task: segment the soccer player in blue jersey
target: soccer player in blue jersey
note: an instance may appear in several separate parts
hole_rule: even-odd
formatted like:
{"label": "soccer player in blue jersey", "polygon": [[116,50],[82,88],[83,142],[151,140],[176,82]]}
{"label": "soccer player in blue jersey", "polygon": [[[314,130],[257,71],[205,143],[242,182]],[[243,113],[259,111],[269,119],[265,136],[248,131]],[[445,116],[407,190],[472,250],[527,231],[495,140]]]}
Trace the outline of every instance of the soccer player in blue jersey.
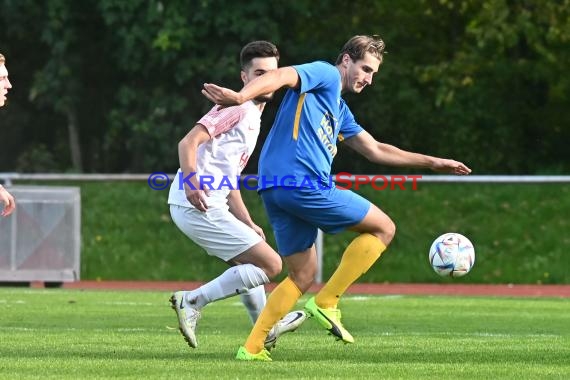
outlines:
{"label": "soccer player in blue jersey", "polygon": [[[461,162],[404,151],[392,145],[379,142],[359,125],[341,95],[348,92],[359,93],[371,83],[382,62],[385,44],[378,36],[359,35],[351,38],[343,47],[334,65],[321,61],[281,68],[267,73],[250,82],[239,92],[211,84],[205,84],[202,93],[213,102],[224,105],[240,104],[261,94],[273,92],[282,87],[289,88],[281,104],[270,133],[263,147],[259,163],[260,193],[272,225],[280,254],[288,267],[288,276],[275,288],[243,347],[239,348],[236,358],[242,360],[272,360],[263,348],[264,340],[272,326],[294,306],[301,295],[308,290],[313,281],[317,268],[317,258],[314,244],[319,228],[328,233],[337,233],[347,229],[360,233],[346,248],[338,267],[322,289],[305,303],[305,310],[336,338],[348,343],[354,342],[352,335],[343,327],[338,302],[345,290],[373,265],[393,239],[396,227],[393,221],[380,209],[353,191],[338,189],[329,182],[332,161],[337,151],[336,141],[344,143],[371,161],[379,164],[402,167],[428,168],[437,172],[464,175],[472,171]],[[296,178],[285,186],[276,179],[287,175]]]}

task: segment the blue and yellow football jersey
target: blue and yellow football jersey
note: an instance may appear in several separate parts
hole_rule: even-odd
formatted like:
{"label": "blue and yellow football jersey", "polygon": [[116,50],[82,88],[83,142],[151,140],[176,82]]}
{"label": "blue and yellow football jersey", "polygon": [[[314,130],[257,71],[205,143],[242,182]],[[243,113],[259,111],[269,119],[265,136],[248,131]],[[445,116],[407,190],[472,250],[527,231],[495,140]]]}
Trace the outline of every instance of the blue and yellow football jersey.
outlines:
{"label": "blue and yellow football jersey", "polygon": [[317,61],[310,63],[293,66],[299,75],[301,84],[299,89],[289,89],[282,102],[271,130],[263,146],[259,163],[260,189],[283,186],[285,175],[289,178],[287,185],[295,187],[315,186],[316,183],[330,184],[330,172],[333,159],[337,152],[337,142],[357,134],[364,129],[356,122],[352,113],[341,97],[341,77],[337,68],[327,62]]}

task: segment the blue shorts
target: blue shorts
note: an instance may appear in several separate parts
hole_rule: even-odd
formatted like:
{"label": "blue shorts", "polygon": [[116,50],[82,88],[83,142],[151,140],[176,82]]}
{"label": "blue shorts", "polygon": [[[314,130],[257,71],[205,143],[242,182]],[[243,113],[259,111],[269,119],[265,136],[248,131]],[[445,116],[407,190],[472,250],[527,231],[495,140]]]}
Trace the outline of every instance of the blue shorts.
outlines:
{"label": "blue shorts", "polygon": [[314,244],[319,228],[325,232],[334,234],[340,232],[361,222],[369,211],[371,205],[369,201],[357,194],[349,190],[341,190],[334,187],[323,189],[299,188],[289,188],[277,187],[264,190],[260,193],[270,220],[276,240],[279,254],[285,256],[308,249]]}

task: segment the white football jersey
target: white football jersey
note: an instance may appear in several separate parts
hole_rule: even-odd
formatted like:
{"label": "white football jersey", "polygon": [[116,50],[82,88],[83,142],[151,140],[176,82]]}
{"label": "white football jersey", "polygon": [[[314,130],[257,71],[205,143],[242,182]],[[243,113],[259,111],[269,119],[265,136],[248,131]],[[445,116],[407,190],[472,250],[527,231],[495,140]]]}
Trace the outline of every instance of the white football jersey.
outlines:
{"label": "white football jersey", "polygon": [[[239,177],[254,149],[260,132],[261,111],[251,100],[239,106],[225,107],[215,106],[196,123],[205,127],[212,138],[199,146],[197,154],[197,171],[195,175],[204,186],[211,189],[205,200],[209,208],[228,208],[227,201],[227,196],[232,189],[237,189],[240,184]],[[193,207],[187,199],[184,191],[183,180],[192,173],[181,173],[180,168],[170,187],[168,203],[186,207]]]}

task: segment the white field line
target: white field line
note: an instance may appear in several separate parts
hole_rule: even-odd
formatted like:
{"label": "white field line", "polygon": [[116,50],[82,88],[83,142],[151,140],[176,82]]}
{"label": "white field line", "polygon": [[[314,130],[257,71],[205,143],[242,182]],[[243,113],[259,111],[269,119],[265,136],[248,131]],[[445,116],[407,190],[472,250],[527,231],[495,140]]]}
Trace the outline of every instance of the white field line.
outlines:
{"label": "white field line", "polygon": [[[424,336],[447,337],[480,338],[491,338],[514,339],[526,338],[539,339],[553,339],[562,338],[562,335],[552,334],[516,334],[500,333],[478,332],[465,333],[453,332],[429,332],[407,331],[405,332],[383,332],[375,335],[394,337],[416,336],[420,337]],[[82,331],[83,329],[70,327],[60,328],[29,327],[7,326],[0,326],[0,331],[13,332],[35,332],[40,331],[44,333],[47,331]],[[95,329],[87,329],[90,331],[110,333],[108,332],[153,332],[161,329],[153,328],[122,328],[104,329],[99,328]],[[166,326],[167,329],[174,330],[178,328]]]}

